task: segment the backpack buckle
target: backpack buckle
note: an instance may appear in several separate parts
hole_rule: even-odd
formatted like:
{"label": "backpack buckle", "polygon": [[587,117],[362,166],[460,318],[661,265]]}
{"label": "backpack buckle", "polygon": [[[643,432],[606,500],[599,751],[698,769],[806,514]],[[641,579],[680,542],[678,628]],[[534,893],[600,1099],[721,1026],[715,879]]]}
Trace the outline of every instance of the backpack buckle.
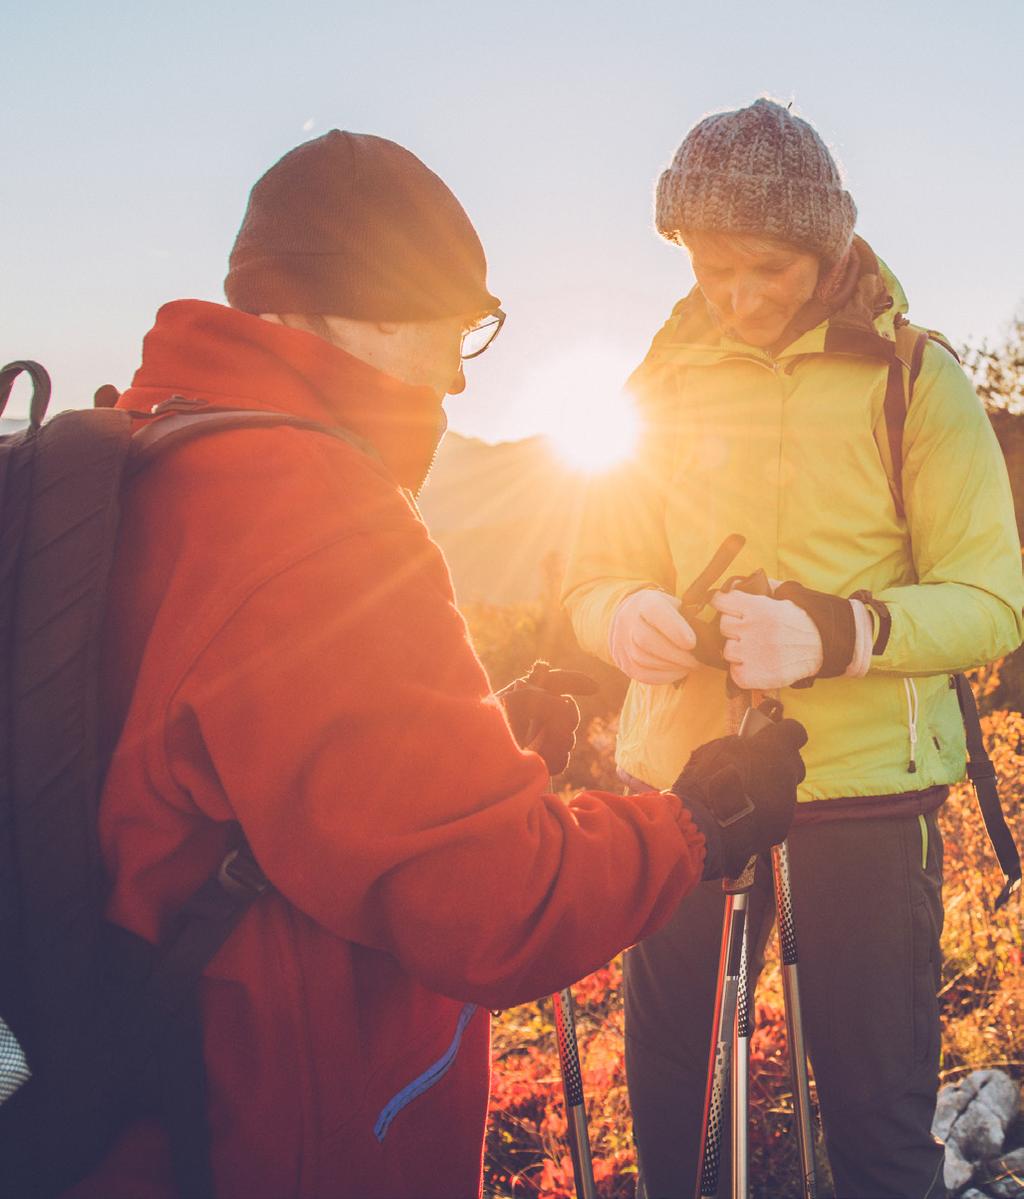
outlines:
{"label": "backpack buckle", "polygon": [[244,845],[231,851],[226,855],[218,869],[217,878],[223,889],[233,895],[260,896],[270,889],[271,884],[255,859],[248,845]]}
{"label": "backpack buckle", "polygon": [[152,416],[160,416],[170,413],[189,413],[205,409],[209,407],[208,401],[197,398],[188,398],[176,394],[153,406],[150,411]]}

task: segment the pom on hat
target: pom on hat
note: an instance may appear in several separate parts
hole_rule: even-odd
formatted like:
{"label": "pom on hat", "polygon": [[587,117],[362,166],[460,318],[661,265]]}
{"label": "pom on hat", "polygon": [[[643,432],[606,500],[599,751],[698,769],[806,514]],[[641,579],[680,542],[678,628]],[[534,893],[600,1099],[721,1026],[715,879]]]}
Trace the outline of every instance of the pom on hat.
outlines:
{"label": "pom on hat", "polygon": [[690,130],[658,182],[656,194],[656,224],[659,232],[671,241],[685,242],[690,234],[704,231],[769,236],[820,255],[827,264],[839,261],[851,245],[857,210],[849,193],[843,188],[836,162],[813,126],[772,100],[762,97],[746,108],[707,116]]}

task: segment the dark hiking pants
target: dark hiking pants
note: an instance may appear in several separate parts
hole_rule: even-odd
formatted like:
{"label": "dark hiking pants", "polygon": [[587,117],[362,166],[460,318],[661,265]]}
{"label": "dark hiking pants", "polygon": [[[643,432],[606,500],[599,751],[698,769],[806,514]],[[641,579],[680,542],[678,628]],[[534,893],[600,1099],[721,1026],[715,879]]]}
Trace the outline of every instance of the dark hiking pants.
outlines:
{"label": "dark hiking pants", "polygon": [[[822,1112],[827,1147],[838,1199],[938,1199],[946,1194],[942,1178],[943,1150],[930,1134],[936,1096],[939,1055],[938,987],[940,964],[942,845],[934,813],[920,817],[845,820],[794,827],[789,840],[803,1020]],[[704,883],[686,898],[666,926],[627,953],[625,960],[626,1066],[640,1165],[640,1194],[649,1199],[690,1199],[694,1192],[724,903],[720,883]],[[751,936],[758,939],[755,968],[759,969],[774,913],[769,872],[762,862],[750,901]],[[725,1141],[720,1196],[729,1196],[729,1141]]]}

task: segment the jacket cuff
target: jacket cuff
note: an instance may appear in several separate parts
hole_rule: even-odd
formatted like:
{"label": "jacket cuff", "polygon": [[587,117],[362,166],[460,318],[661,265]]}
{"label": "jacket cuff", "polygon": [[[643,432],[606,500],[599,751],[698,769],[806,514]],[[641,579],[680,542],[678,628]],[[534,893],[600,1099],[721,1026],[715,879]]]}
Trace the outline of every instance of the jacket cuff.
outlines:
{"label": "jacket cuff", "polygon": [[854,657],[855,645],[855,623],[851,606],[845,598],[807,588],[795,581],[787,581],[775,590],[775,599],[788,599],[808,614],[816,627],[822,642],[823,661],[816,677],[833,678],[843,676]]}
{"label": "jacket cuff", "polygon": [[690,817],[698,832],[703,836],[706,848],[702,874],[703,880],[719,878],[723,876],[722,851],[722,834],[718,823],[708,807],[691,793],[681,795],[675,791],[668,791],[663,794],[675,796],[683,809]]}

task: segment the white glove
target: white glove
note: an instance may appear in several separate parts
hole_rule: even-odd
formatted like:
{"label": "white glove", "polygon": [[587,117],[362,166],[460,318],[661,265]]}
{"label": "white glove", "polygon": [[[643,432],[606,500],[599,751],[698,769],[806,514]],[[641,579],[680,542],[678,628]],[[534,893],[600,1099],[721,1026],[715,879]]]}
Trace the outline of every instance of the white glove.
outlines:
{"label": "white glove", "polygon": [[[822,669],[824,654],[820,631],[810,615],[791,601],[732,591],[716,593],[710,604],[721,613],[719,627],[726,641],[722,656],[732,664],[730,674],[737,686],[747,690],[772,690],[815,675]],[[861,678],[868,672],[871,660],[873,629],[870,614],[861,600],[849,599],[854,621],[854,646],[851,660],[844,672],[846,678]]]}
{"label": "white glove", "polygon": [[816,675],[823,665],[823,646],[817,626],[806,612],[791,601],[749,594],[741,591],[719,592],[712,597],[711,604],[721,615],[719,628],[726,641],[722,656],[731,664],[730,674],[734,683],[743,690],[774,690]]}
{"label": "white glove", "polygon": [[684,677],[699,664],[691,652],[696,643],[696,637],[691,627],[680,613],[681,601],[657,589],[643,589],[630,595],[619,604],[613,616],[609,637],[609,649],[614,664],[629,677],[642,683],[669,684]]}

